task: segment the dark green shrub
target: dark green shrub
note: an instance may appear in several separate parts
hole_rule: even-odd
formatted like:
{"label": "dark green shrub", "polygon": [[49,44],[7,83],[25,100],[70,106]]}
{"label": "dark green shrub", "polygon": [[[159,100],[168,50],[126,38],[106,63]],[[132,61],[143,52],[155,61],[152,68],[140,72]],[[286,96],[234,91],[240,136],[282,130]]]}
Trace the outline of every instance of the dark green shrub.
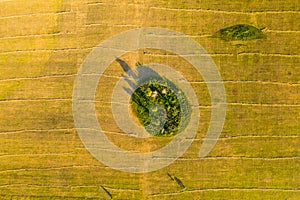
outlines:
{"label": "dark green shrub", "polygon": [[[170,81],[164,78],[157,79],[152,79],[141,86],[135,90],[131,98],[131,108],[134,114],[136,115],[140,122],[150,134],[157,136],[172,136],[179,133],[186,127],[188,123],[190,118],[191,110],[188,100],[183,92],[174,84]],[[182,102],[180,106],[180,101]]]}

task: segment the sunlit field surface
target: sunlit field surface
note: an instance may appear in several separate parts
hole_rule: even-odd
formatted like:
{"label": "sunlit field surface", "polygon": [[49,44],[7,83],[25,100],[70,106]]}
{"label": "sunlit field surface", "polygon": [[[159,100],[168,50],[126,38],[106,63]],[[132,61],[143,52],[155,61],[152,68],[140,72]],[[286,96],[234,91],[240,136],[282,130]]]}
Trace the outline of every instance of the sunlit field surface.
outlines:
{"label": "sunlit field surface", "polygon": [[[237,0],[176,0],[172,1],[162,0],[50,0],[0,0],[0,199],[193,199],[248,199],[271,199],[275,200],[288,199],[300,199],[300,50],[300,0],[276,0],[272,1],[254,0],[245,1]],[[191,83],[199,102],[200,120],[197,134],[192,144],[186,152],[172,164],[157,171],[141,174],[126,173],[109,168],[93,157],[84,146],[76,132],[72,112],[72,97],[74,80],[83,61],[95,46],[112,36],[127,30],[142,27],[158,27],[171,29],[187,35],[199,43],[211,56],[219,70],[226,90],[227,112],[224,128],[216,145],[206,158],[197,158],[200,148],[209,126],[211,114],[211,104],[209,92],[205,82],[192,65],[178,55],[166,51],[154,49],[142,49],[125,54],[120,58],[134,68],[138,62],[143,64],[156,62],[170,66],[180,73]],[[124,73],[118,62],[113,62],[104,73],[98,84],[95,106],[98,120],[108,138],[116,145],[123,149],[134,152],[150,152],[162,147],[171,141],[173,137],[154,137],[146,139],[132,137],[123,133],[114,120],[111,110],[111,95],[115,84]],[[253,34],[242,39],[237,31],[235,36],[228,32],[222,39],[219,30],[238,24],[246,24],[255,27]]]}

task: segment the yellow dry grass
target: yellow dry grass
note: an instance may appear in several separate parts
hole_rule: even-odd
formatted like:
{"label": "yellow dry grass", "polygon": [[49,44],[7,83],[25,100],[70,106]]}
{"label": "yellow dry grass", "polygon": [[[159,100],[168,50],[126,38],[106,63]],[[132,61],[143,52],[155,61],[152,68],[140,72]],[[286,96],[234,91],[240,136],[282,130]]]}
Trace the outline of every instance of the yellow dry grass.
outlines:
{"label": "yellow dry grass", "polygon": [[[163,0],[152,1],[148,0],[97,1],[93,0],[5,0],[0,3],[0,199],[110,199],[100,186],[101,184],[111,193],[114,199],[293,199],[300,199],[300,173],[300,47],[300,0],[252,1],[202,0],[171,1]],[[186,153],[171,165],[155,172],[143,174],[130,174],[110,169],[92,157],[84,147],[75,130],[72,113],[72,95],[73,83],[77,72],[84,59],[93,47],[113,35],[129,29],[149,26],[169,28],[186,34],[194,39],[208,51],[219,69],[225,85],[228,104],[226,122],[220,139],[208,157],[202,159],[196,158],[209,124],[210,114],[210,98],[205,84],[192,67],[177,56],[163,51],[143,50],[126,54],[122,58],[132,66],[137,62],[146,63],[154,61],[169,65],[183,74],[191,82],[200,102],[201,120],[196,138]],[[110,109],[110,96],[113,86],[123,72],[117,63],[113,63],[107,70],[99,83],[96,100],[98,118],[110,140],[122,148],[132,151],[151,151],[165,145],[169,140],[160,138],[148,140],[132,138],[123,134],[114,121]],[[209,36],[222,28],[239,23],[247,23],[264,29],[267,39],[244,42],[227,42]],[[184,192],[178,185],[167,176],[167,172],[181,179],[187,188]]]}

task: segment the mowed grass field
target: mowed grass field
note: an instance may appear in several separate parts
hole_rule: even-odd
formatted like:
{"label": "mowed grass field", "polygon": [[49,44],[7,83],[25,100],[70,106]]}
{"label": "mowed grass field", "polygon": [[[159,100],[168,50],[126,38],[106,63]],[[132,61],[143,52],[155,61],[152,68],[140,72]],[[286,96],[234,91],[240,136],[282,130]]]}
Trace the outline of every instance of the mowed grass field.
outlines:
{"label": "mowed grass field", "polygon": [[[274,199],[300,199],[300,7],[300,0],[250,0],[246,1],[236,0],[184,0],[169,1],[165,0],[101,0],[0,0],[0,199],[111,199],[102,186],[116,199]],[[134,68],[136,62],[145,63],[156,62],[171,66],[189,80],[197,95],[201,114],[197,136],[190,147],[183,156],[170,165],[157,171],[143,174],[132,174],[113,170],[96,160],[85,148],[76,132],[72,114],[72,96],[74,80],[82,63],[92,48],[110,37],[123,31],[140,27],[163,27],[184,33],[194,39],[208,51],[219,70],[224,82],[227,98],[227,115],[223,131],[216,145],[207,157],[199,159],[197,156],[209,125],[211,108],[208,90],[202,78],[191,65],[177,55],[161,50],[143,49],[123,55],[122,59]],[[109,66],[100,80],[96,96],[96,107],[98,119],[108,138],[115,144],[128,151],[147,152],[160,148],[169,142],[172,138],[137,139],[123,134],[114,121],[111,111],[111,96],[114,85],[123,73],[119,64],[115,62]],[[246,41],[225,41],[210,36],[219,30],[235,24],[249,24],[263,29],[266,39]],[[167,172],[178,177],[187,188],[183,191],[179,185],[168,177]]]}

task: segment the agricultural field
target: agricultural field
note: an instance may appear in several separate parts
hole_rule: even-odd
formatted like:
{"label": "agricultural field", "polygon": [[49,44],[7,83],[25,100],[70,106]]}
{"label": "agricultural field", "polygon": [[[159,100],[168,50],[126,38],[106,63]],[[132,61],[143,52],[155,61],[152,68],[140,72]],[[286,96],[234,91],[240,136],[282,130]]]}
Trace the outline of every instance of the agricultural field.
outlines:
{"label": "agricultural field", "polygon": [[[300,199],[300,15],[300,0],[172,0],[100,0],[0,0],[0,199],[150,199],[222,199],[251,200],[255,199],[290,200]],[[94,158],[85,147],[78,134],[74,122],[72,108],[72,97],[75,78],[87,55],[100,43],[121,32],[142,27],[157,27],[170,29],[185,34],[201,45],[209,54],[218,68],[226,90],[226,119],[220,138],[210,153],[205,158],[199,158],[198,154],[210,124],[212,105],[209,91],[203,78],[192,65],[180,56],[166,50],[145,48],[127,53],[118,58],[133,68],[139,64],[160,63],[171,67],[181,74],[193,87],[199,103],[200,119],[196,136],[187,151],[170,165],[155,171],[146,173],[128,173],[113,169]],[[116,123],[111,108],[111,96],[115,84],[125,73],[117,60],[108,66],[99,81],[95,97],[95,106],[97,118],[107,138],[114,144],[122,149],[132,152],[150,152],[163,147],[171,141],[172,137],[164,137],[136,138],[124,133]],[[142,122],[135,118],[137,124]]]}

